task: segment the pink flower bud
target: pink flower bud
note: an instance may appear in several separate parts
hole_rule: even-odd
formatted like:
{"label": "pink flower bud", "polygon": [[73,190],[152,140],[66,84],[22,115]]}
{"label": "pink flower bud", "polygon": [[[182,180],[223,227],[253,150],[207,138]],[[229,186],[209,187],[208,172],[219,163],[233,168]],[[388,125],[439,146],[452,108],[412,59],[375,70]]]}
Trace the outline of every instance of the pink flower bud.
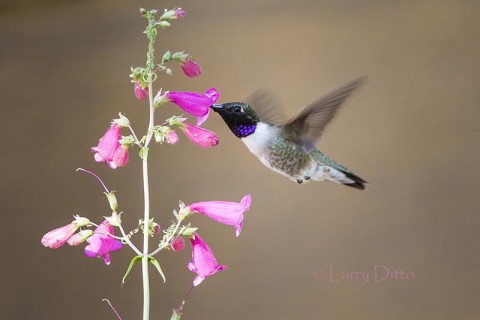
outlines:
{"label": "pink flower bud", "polygon": [[188,59],[183,64],[182,62],[181,67],[183,71],[188,77],[193,78],[200,76],[201,72],[202,72],[201,67],[199,64],[192,60]]}
{"label": "pink flower bud", "polygon": [[167,143],[171,144],[173,145],[178,143],[179,139],[179,138],[175,131],[171,130],[169,130],[166,135],[166,139]]}
{"label": "pink flower bud", "polygon": [[175,9],[175,16],[178,20],[182,18],[186,15],[186,11],[181,8],[177,8],[179,9]]}
{"label": "pink flower bud", "polygon": [[71,237],[67,241],[70,246],[77,246],[79,245],[89,238],[93,233],[93,231],[91,230],[83,230],[75,234]]}
{"label": "pink flower bud", "polygon": [[151,228],[152,235],[154,235],[159,234],[161,230],[161,226],[157,223],[153,222],[155,223],[152,223],[153,226]]}
{"label": "pink flower bud", "polygon": [[185,241],[183,237],[181,236],[177,236],[171,244],[171,247],[173,251],[178,252],[183,251],[185,247]]}
{"label": "pink flower bud", "polygon": [[196,273],[197,275],[193,282],[193,286],[198,286],[205,278],[214,274],[219,271],[226,270],[227,266],[223,265],[219,265],[213,253],[206,243],[203,241],[197,233],[195,233],[194,238],[190,240],[192,244],[192,261],[188,265],[189,270]]}
{"label": "pink flower bud", "polygon": [[191,141],[198,146],[203,148],[207,148],[215,146],[219,143],[219,140],[215,133],[200,127],[197,127],[186,122],[184,122],[184,126],[181,127],[184,133],[187,137]]}
{"label": "pink flower bud", "polygon": [[135,83],[134,88],[134,93],[135,95],[138,100],[144,100],[148,95],[148,88],[143,88],[141,84],[137,83]]}
{"label": "pink flower bud", "polygon": [[70,224],[60,227],[49,232],[43,236],[41,242],[44,246],[49,248],[54,249],[58,248],[64,245],[69,239],[78,230],[79,226],[72,222]]}
{"label": "pink flower bud", "polygon": [[248,193],[239,203],[223,201],[210,201],[193,203],[186,207],[192,211],[204,215],[218,222],[235,227],[237,238],[240,234],[242,229],[244,217],[244,213],[249,210],[251,203],[251,197]]}

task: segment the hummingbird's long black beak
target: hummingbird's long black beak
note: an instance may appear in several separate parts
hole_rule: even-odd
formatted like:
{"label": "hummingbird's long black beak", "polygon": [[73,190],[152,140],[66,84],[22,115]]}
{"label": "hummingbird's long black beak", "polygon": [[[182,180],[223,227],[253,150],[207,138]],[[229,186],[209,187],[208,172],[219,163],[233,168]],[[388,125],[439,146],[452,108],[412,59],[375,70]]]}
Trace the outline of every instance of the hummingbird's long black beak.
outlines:
{"label": "hummingbird's long black beak", "polygon": [[217,112],[222,109],[224,108],[222,104],[214,104],[210,107],[216,112]]}

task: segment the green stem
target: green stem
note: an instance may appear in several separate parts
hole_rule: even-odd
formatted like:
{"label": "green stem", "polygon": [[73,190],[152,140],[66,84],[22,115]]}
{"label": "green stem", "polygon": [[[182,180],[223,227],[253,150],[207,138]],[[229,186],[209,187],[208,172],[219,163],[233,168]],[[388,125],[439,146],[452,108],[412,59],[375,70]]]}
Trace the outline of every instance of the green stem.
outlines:
{"label": "green stem", "polygon": [[[148,151],[143,158],[144,206],[143,231],[143,249],[142,268],[143,290],[144,299],[143,308],[143,320],[149,320],[150,302],[149,276],[148,269],[149,237],[150,209],[149,184],[148,173]],[[148,127],[147,136],[144,147],[147,148],[152,138],[154,121],[153,87],[152,82],[152,73],[148,73],[148,84],[150,111],[149,123]]]}

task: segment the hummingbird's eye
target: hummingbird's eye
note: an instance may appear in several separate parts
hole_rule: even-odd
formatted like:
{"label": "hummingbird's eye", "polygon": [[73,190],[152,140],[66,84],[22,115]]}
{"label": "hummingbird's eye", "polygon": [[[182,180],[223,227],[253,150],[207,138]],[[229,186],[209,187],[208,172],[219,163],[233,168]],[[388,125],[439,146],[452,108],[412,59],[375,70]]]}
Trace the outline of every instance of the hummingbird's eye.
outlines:
{"label": "hummingbird's eye", "polygon": [[241,111],[241,107],[237,106],[233,108],[233,111],[236,113],[240,113]]}

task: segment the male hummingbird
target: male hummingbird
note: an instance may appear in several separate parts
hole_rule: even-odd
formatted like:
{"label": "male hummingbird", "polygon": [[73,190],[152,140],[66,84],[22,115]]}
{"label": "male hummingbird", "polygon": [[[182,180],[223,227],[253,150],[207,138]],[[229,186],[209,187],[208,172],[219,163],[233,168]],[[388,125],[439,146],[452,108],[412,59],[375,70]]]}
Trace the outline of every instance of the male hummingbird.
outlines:
{"label": "male hummingbird", "polygon": [[252,98],[256,103],[233,102],[221,104],[215,104],[211,106],[223,119],[233,133],[244,142],[247,147],[266,167],[299,183],[307,182],[308,180],[325,181],[339,183],[358,189],[364,189],[366,181],[355,174],[345,167],[331,159],[316,147],[315,144],[321,136],[327,124],[331,121],[339,107],[364,80],[360,78],[347,83],[300,110],[296,116],[282,124],[275,124],[275,119],[280,113],[277,106],[266,103],[264,95]]}

